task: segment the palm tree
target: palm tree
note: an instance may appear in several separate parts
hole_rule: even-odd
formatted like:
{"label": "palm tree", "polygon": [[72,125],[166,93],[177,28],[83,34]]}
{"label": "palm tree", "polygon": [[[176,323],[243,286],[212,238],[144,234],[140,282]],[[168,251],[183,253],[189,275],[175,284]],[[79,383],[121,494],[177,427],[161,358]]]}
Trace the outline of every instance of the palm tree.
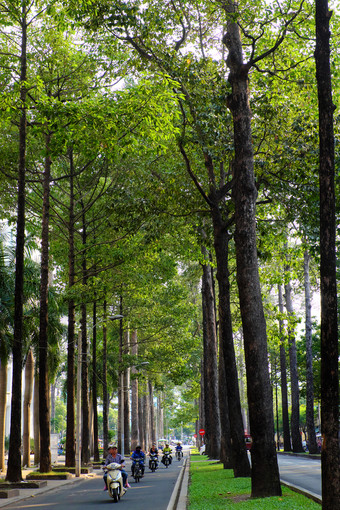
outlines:
{"label": "palm tree", "polygon": [[0,471],[5,471],[5,451],[4,447],[5,439],[6,398],[7,382],[7,362],[10,351],[11,338],[13,334],[12,330],[13,324],[14,303],[13,299],[14,287],[14,252],[9,245],[6,245],[7,240],[4,231],[0,231]]}

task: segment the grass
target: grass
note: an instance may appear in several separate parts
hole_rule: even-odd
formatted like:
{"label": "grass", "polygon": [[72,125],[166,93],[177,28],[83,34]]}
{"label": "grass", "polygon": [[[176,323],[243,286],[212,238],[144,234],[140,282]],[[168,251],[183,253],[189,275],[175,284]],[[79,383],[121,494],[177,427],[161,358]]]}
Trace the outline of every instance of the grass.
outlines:
{"label": "grass", "polygon": [[320,510],[321,506],[317,503],[282,486],[282,497],[277,497],[250,499],[251,488],[251,482],[250,478],[233,478],[233,470],[224,470],[222,464],[215,461],[209,461],[207,457],[197,454],[192,454],[190,468],[190,480],[188,496],[188,510],[247,510],[251,509],[255,510]]}

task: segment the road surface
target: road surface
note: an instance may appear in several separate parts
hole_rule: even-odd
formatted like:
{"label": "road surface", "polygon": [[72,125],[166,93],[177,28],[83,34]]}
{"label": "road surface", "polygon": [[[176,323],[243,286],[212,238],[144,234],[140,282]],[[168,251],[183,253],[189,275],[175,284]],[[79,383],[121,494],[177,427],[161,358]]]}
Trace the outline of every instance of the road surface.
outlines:
{"label": "road surface", "polygon": [[292,484],[319,496],[321,499],[321,462],[319,459],[307,458],[290,455],[278,455],[278,459],[280,475],[281,480]]}
{"label": "road surface", "polygon": [[[51,491],[36,496],[28,500],[23,500],[13,504],[6,506],[6,509],[28,510],[32,509],[39,510],[64,510],[70,508],[73,510],[96,510],[112,508],[113,500],[109,497],[108,493],[103,491],[104,485],[101,469],[94,477],[75,482],[74,484],[65,485]],[[131,476],[130,461],[126,462],[126,469],[129,475],[129,482],[131,487],[124,496],[117,504],[117,510],[166,510],[178,476],[183,464],[183,458],[180,462],[174,459],[172,465],[167,469],[160,463],[159,469],[153,473],[146,466],[145,475],[137,485]]]}

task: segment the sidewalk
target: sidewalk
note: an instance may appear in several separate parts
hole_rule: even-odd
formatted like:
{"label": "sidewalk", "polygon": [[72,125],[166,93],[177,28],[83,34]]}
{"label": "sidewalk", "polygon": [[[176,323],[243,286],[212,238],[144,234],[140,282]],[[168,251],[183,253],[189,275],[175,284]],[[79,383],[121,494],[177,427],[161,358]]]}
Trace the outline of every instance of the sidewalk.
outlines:
{"label": "sidewalk", "polygon": [[[39,494],[47,492],[68,484],[73,484],[96,475],[96,471],[99,473],[99,470],[93,470],[95,471],[88,474],[83,474],[79,477],[72,476],[72,478],[65,480],[47,480],[41,481],[43,487],[37,488],[10,489],[9,497],[4,498],[0,498],[0,508],[2,508],[22,500],[33,498]],[[37,468],[31,467],[33,468],[22,468],[22,478],[25,482],[27,475]],[[64,456],[59,456],[56,466],[61,463],[62,466],[65,461]],[[0,476],[0,482],[4,481],[6,473],[4,471]],[[31,456],[31,461],[33,466],[33,456]],[[0,489],[0,492],[4,492],[6,489]]]}
{"label": "sidewalk", "polygon": [[[96,473],[89,473],[91,474],[82,475],[78,478],[74,477],[70,479],[66,480],[49,480],[45,486],[40,488],[28,489],[11,489],[18,494],[11,497],[5,498],[0,498],[0,508],[10,505],[19,501],[29,499],[34,497],[38,495],[58,488],[63,485],[70,484],[78,483],[82,480],[89,477],[96,476]],[[23,478],[25,477],[24,470],[23,471]]]}

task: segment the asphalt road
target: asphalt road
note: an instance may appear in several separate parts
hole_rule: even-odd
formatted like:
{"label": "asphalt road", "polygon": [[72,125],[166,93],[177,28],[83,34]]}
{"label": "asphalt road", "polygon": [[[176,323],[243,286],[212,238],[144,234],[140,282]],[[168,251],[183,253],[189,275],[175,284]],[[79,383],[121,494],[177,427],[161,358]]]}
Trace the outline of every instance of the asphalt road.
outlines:
{"label": "asphalt road", "polygon": [[[102,477],[102,470],[92,478],[84,479],[73,484],[69,484],[43,494],[39,494],[33,499],[21,501],[5,507],[9,509],[63,510],[68,509],[76,510],[97,509],[104,509],[114,504],[108,493],[103,491],[104,485]],[[131,487],[123,497],[117,504],[119,508],[127,510],[166,510],[173,490],[183,462],[173,459],[172,465],[167,469],[161,464],[157,471],[153,473],[146,466],[145,475],[137,485],[131,476],[130,461],[126,462],[126,469],[129,475],[129,482]]]}
{"label": "asphalt road", "polygon": [[305,458],[296,456],[284,455],[278,455],[278,459],[280,475],[281,480],[302,488],[321,497],[321,463],[319,459]]}

